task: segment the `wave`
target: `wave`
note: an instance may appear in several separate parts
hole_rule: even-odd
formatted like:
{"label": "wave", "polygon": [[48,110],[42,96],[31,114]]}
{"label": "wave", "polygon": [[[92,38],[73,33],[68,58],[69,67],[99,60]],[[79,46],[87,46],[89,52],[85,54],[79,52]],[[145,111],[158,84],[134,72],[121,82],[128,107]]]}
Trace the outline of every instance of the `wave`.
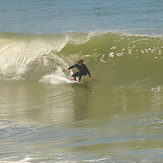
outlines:
{"label": "wave", "polygon": [[80,58],[84,59],[92,74],[96,79],[100,78],[106,81],[110,84],[149,84],[162,84],[163,82],[162,72],[163,68],[162,60],[163,56],[163,36],[158,36],[136,35],[119,33],[105,32],[75,33],[66,33],[54,34],[38,35],[14,33],[10,33],[0,32],[0,80],[4,81],[9,80],[36,80],[48,82],[54,81],[54,77],[57,81],[56,84],[68,82],[65,71],[68,67],[76,62]]}

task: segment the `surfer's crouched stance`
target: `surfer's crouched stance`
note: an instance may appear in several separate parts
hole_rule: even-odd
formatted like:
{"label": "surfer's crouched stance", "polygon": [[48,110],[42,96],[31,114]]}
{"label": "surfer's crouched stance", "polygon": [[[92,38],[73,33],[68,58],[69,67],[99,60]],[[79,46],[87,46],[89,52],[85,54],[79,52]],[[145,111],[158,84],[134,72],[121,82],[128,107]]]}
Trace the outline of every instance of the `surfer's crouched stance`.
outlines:
{"label": "surfer's crouched stance", "polygon": [[86,76],[88,74],[90,78],[91,79],[92,79],[91,75],[88,69],[84,63],[83,64],[83,60],[79,59],[81,60],[78,60],[78,63],[72,66],[70,66],[66,72],[67,73],[71,71],[69,70],[75,67],[79,69],[80,70],[72,75],[73,78],[69,79],[71,80],[75,80],[76,81],[76,77],[79,77],[79,80],[77,82],[80,82],[81,81],[81,77],[84,76]]}

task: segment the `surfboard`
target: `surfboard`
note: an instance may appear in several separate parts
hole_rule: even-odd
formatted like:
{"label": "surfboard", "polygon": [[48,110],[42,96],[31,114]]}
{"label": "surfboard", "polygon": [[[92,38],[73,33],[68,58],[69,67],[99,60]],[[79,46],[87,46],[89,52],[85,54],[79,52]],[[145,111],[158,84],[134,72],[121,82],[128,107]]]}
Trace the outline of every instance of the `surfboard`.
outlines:
{"label": "surfboard", "polygon": [[74,83],[79,84],[86,84],[82,82],[73,81]]}
{"label": "surfboard", "polygon": [[80,82],[74,81],[71,80],[72,83],[75,84],[86,84],[84,82]]}

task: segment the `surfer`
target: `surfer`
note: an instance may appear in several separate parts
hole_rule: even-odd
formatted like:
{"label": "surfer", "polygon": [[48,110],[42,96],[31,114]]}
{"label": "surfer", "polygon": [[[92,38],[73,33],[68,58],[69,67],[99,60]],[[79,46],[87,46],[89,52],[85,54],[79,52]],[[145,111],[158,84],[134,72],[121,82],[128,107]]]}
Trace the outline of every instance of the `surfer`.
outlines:
{"label": "surfer", "polygon": [[72,75],[73,78],[69,79],[71,80],[75,80],[76,81],[76,77],[79,77],[79,80],[77,82],[81,82],[81,78],[82,76],[86,76],[88,74],[91,80],[93,79],[91,76],[90,72],[86,66],[83,62],[83,60],[82,59],[78,60],[78,63],[72,66],[70,66],[66,72],[67,73],[71,71],[69,70],[75,67],[79,69],[80,70]]}

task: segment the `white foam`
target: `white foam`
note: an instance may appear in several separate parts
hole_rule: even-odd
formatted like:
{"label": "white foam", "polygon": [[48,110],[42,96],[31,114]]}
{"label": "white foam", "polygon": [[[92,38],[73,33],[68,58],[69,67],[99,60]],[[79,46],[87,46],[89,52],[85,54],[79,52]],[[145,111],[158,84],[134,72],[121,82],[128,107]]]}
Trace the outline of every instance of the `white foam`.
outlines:
{"label": "white foam", "polygon": [[56,71],[51,74],[50,74],[43,76],[41,80],[39,81],[45,83],[50,83],[55,85],[67,83],[71,83],[71,81],[66,77],[65,73],[62,68],[61,66],[56,66]]}
{"label": "white foam", "polygon": [[[4,159],[1,161],[0,159],[0,163],[31,163],[29,161],[33,159],[34,158],[29,158],[31,157],[27,156],[23,159],[18,161],[9,161],[7,160],[11,159],[9,160],[14,159],[16,158],[10,158]],[[3,160],[4,160],[4,161],[3,162]]]}
{"label": "white foam", "polygon": [[71,81],[65,77],[59,76],[60,75],[51,74],[49,75],[47,75],[43,77],[40,81],[41,82],[46,83],[50,83],[56,85],[66,83],[71,83]]}

